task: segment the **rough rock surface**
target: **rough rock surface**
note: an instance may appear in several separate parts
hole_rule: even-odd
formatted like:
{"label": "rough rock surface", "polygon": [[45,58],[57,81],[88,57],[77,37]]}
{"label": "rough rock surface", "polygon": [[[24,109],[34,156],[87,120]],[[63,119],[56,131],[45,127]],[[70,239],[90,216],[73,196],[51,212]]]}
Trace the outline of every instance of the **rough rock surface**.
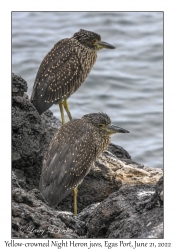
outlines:
{"label": "rough rock surface", "polygon": [[[88,233],[87,231],[87,236],[91,238],[142,238],[142,234],[146,236],[154,227],[162,227],[163,210],[160,205],[160,198],[154,185],[138,185],[136,186],[124,186],[118,191],[111,194],[110,196],[100,203],[100,205],[95,208],[89,217],[87,223]],[[158,238],[162,238],[163,236],[162,230],[158,235]]]}
{"label": "rough rock surface", "polygon": [[72,215],[72,193],[68,196],[55,208],[49,208],[38,190],[38,186],[42,165],[43,156],[48,147],[50,141],[56,131],[61,124],[59,120],[52,115],[51,111],[47,111],[40,116],[35,109],[24,92],[27,91],[27,83],[20,77],[12,74],[12,182],[12,238],[104,238],[163,238],[163,174],[161,169],[157,169],[146,167],[133,161],[127,151],[117,145],[111,144],[108,149],[100,156],[95,165],[79,187],[78,198],[78,216]]}
{"label": "rough rock surface", "polygon": [[20,76],[18,76],[13,73],[12,74],[12,95],[15,96],[19,96],[23,97],[25,91],[26,93],[28,88],[27,86],[27,82]]}
{"label": "rough rock surface", "polygon": [[[61,124],[59,120],[54,117],[50,111],[45,112],[42,116],[39,115],[35,108],[31,103],[27,97],[24,93],[27,89],[26,83],[22,78],[17,76],[13,74],[12,77],[12,156],[13,168],[16,175],[19,179],[20,186],[27,190],[38,187],[42,163],[42,159],[44,154],[48,147],[50,141],[56,131]],[[21,94],[23,89],[23,95]]]}

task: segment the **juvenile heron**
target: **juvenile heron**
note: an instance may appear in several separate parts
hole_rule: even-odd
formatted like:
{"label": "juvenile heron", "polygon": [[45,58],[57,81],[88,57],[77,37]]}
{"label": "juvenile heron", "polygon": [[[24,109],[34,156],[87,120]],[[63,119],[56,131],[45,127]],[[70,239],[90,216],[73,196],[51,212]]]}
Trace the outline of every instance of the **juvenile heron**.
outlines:
{"label": "juvenile heron", "polygon": [[73,37],[64,39],[59,41],[46,56],[43,60],[39,68],[34,84],[33,91],[31,97],[31,101],[37,110],[39,114],[41,114],[51,107],[54,104],[59,104],[61,115],[63,125],[65,123],[64,112],[63,107],[64,107],[70,120],[72,119],[69,109],[67,100],[71,94],[73,94],[81,85],[85,80],[87,76],[92,68],[96,60],[97,56],[97,51],[104,48],[114,49],[115,47],[105,42],[101,42],[101,36],[93,32],[80,29],[80,31],[74,34]]}
{"label": "juvenile heron", "polygon": [[48,151],[44,156],[43,165],[40,181],[39,188],[43,196],[47,201],[50,206],[53,206],[60,202],[74,189],[74,214],[77,214],[77,186],[82,182],[84,177],[88,174],[90,170],[97,158],[108,146],[110,142],[110,136],[115,133],[129,133],[129,131],[111,124],[110,118],[104,113],[92,113],[83,116],[81,119],[72,120],[58,129],[49,146]]}

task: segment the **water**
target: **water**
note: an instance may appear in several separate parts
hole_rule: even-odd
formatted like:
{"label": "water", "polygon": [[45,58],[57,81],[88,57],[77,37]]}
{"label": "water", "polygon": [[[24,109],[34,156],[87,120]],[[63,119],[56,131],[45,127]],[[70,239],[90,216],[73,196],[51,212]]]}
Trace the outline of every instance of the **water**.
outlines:
{"label": "water", "polygon": [[[127,150],[134,160],[151,167],[163,168],[163,12],[12,12],[12,71],[17,74],[22,76],[28,83],[28,94],[31,95],[33,85],[39,65],[44,57],[50,50],[56,42],[66,37],[70,37],[81,28],[93,31],[99,33],[103,40],[115,46],[116,50],[110,50],[104,49],[98,52],[98,57],[97,61],[85,82],[69,99],[69,104],[73,118],[79,118],[88,113],[101,111],[105,112],[110,116],[113,123],[130,131],[130,134],[117,134],[112,137],[112,142],[123,147]],[[56,116],[60,118],[59,110],[56,104],[51,109]]]}

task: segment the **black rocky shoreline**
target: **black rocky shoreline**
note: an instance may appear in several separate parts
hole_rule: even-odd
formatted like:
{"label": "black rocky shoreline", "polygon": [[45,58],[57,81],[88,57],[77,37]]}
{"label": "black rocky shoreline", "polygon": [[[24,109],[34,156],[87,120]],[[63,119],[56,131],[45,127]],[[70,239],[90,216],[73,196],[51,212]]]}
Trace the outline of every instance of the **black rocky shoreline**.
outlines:
{"label": "black rocky shoreline", "polygon": [[64,239],[77,238],[133,238],[137,239],[142,238],[163,238],[163,171],[160,169],[150,168],[138,163],[134,162],[128,152],[121,147],[113,144],[100,156],[95,165],[79,187],[78,200],[78,213],[75,217],[72,212],[72,194],[66,197],[57,207],[53,208],[49,207],[43,199],[38,189],[39,180],[42,166],[42,159],[54,134],[62,123],[54,116],[51,111],[47,111],[40,116],[26,94],[27,90],[27,83],[22,77],[12,74],[12,238],[60,238]]}

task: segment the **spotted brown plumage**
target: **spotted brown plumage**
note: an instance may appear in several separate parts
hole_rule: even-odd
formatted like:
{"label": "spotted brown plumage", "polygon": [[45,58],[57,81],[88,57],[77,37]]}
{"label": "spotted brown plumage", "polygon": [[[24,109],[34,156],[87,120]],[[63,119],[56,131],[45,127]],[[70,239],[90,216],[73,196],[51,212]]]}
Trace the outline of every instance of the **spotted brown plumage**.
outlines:
{"label": "spotted brown plumage", "polygon": [[106,114],[102,113],[91,113],[93,114],[88,114],[79,119],[72,120],[61,127],[57,132],[53,138],[49,146],[48,151],[44,156],[42,172],[41,175],[39,188],[43,196],[47,201],[50,206],[54,206],[67,196],[71,191],[81,183],[83,179],[89,172],[94,163],[97,158],[108,146],[110,142],[110,138],[111,134],[116,133],[128,133],[128,131],[126,130],[111,124],[111,120]]}
{"label": "spotted brown plumage", "polygon": [[58,42],[46,56],[43,60],[39,68],[34,84],[33,91],[31,97],[31,101],[36,108],[39,114],[41,114],[48,109],[54,104],[60,104],[63,100],[67,100],[71,94],[73,94],[81,85],[85,80],[87,76],[92,68],[96,60],[97,56],[97,50],[104,48],[114,49],[115,47],[111,45],[101,41],[101,36],[93,32],[84,30],[81,30],[73,35],[73,37],[64,39]]}

